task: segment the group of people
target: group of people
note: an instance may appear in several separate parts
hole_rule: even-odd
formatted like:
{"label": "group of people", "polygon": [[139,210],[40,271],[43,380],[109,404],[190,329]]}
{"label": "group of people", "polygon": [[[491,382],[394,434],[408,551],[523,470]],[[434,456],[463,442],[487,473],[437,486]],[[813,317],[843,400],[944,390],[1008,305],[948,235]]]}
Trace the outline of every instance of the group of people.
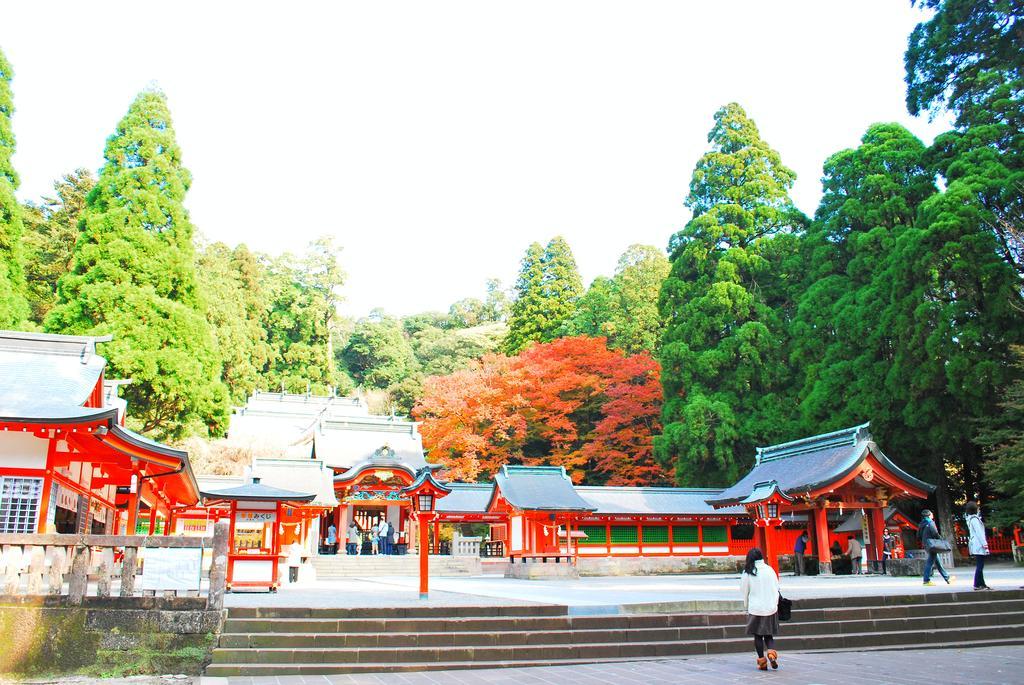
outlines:
{"label": "group of people", "polygon": [[[347,555],[360,555],[363,551],[363,543],[367,538],[370,543],[370,554],[376,555],[380,554],[389,555],[396,553],[400,537],[399,533],[392,523],[381,517],[364,533],[355,521],[351,521],[346,532],[345,551]],[[329,553],[337,553],[337,530],[334,524],[330,523],[327,529],[327,535],[325,543]]]}
{"label": "group of people", "polygon": [[[739,589],[748,615],[746,634],[753,636],[758,670],[777,669],[779,657],[774,640],[779,631],[779,607],[781,596],[779,578],[775,570],[765,562],[761,549],[753,548],[747,553]],[[935,585],[931,580],[933,571],[938,572],[948,584],[955,580],[943,567],[938,555],[952,547],[939,534],[932,511],[925,509],[917,532],[922,547],[927,553],[923,571],[924,586]],[[989,590],[984,578],[985,561],[990,552],[979,506],[976,502],[969,502],[965,508],[965,517],[968,533],[968,550],[975,560],[974,590]],[[845,555],[836,541],[830,549],[833,556],[847,556],[850,560],[853,573],[859,573],[862,547],[859,541],[851,534]],[[808,535],[804,531],[795,542],[796,575],[804,575]],[[896,541],[887,529],[883,534],[882,545],[883,549],[882,568],[885,574],[887,559],[891,558]]]}

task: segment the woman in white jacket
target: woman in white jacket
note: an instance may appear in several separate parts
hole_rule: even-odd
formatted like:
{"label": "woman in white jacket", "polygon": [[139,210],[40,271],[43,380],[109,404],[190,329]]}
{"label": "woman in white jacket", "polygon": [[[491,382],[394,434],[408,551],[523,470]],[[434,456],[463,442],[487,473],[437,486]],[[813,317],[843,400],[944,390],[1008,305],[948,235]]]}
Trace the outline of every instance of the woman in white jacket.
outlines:
{"label": "woman in white jacket", "polygon": [[989,590],[984,578],[984,564],[989,551],[984,525],[981,519],[978,505],[974,502],[968,502],[965,508],[966,520],[969,536],[969,553],[975,557],[976,565],[974,580],[974,590]]}
{"label": "woman in white jacket", "polygon": [[778,668],[778,655],[774,647],[774,635],[779,632],[778,603],[780,594],[778,577],[774,569],[763,560],[763,555],[760,549],[752,548],[747,553],[744,571],[741,576],[741,592],[746,610],[748,614],[747,634],[753,636],[757,658],[758,670],[766,670],[769,662],[774,670]]}

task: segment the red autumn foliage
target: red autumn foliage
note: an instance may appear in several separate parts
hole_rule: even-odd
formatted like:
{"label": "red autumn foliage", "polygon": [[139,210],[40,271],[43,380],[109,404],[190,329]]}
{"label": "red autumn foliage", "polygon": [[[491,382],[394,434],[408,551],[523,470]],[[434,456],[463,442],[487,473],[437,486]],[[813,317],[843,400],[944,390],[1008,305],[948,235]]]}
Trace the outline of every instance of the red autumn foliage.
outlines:
{"label": "red autumn foliage", "polygon": [[422,423],[422,434],[431,459],[445,465],[449,479],[475,481],[490,477],[503,463],[562,465],[577,483],[620,485],[662,485],[671,483],[670,474],[653,460],[652,435],[660,430],[659,417],[661,396],[658,363],[647,353],[630,356],[608,349],[604,338],[575,337],[530,346],[514,357],[489,355],[467,370],[425,380],[423,397],[412,413]]}

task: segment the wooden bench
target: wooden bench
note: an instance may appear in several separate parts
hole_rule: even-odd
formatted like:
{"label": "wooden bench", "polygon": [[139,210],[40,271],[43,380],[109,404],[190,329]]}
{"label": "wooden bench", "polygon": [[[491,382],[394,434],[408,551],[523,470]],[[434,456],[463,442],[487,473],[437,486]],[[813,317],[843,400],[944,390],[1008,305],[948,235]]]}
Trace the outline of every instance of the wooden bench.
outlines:
{"label": "wooden bench", "polygon": [[574,555],[561,553],[556,554],[542,554],[516,555],[510,557],[510,563],[515,563],[518,558],[521,563],[525,564],[529,562],[536,563],[546,563],[550,560],[557,564],[565,560],[565,563],[573,563],[574,559]]}

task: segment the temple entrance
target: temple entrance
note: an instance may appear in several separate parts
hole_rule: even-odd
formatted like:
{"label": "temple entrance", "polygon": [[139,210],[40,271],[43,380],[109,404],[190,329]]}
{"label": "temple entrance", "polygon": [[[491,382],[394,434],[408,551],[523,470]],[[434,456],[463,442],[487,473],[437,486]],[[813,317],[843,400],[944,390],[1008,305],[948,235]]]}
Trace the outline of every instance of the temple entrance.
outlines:
{"label": "temple entrance", "polygon": [[353,518],[361,531],[369,531],[371,527],[378,525],[381,518],[386,515],[386,506],[360,506],[354,508]]}

